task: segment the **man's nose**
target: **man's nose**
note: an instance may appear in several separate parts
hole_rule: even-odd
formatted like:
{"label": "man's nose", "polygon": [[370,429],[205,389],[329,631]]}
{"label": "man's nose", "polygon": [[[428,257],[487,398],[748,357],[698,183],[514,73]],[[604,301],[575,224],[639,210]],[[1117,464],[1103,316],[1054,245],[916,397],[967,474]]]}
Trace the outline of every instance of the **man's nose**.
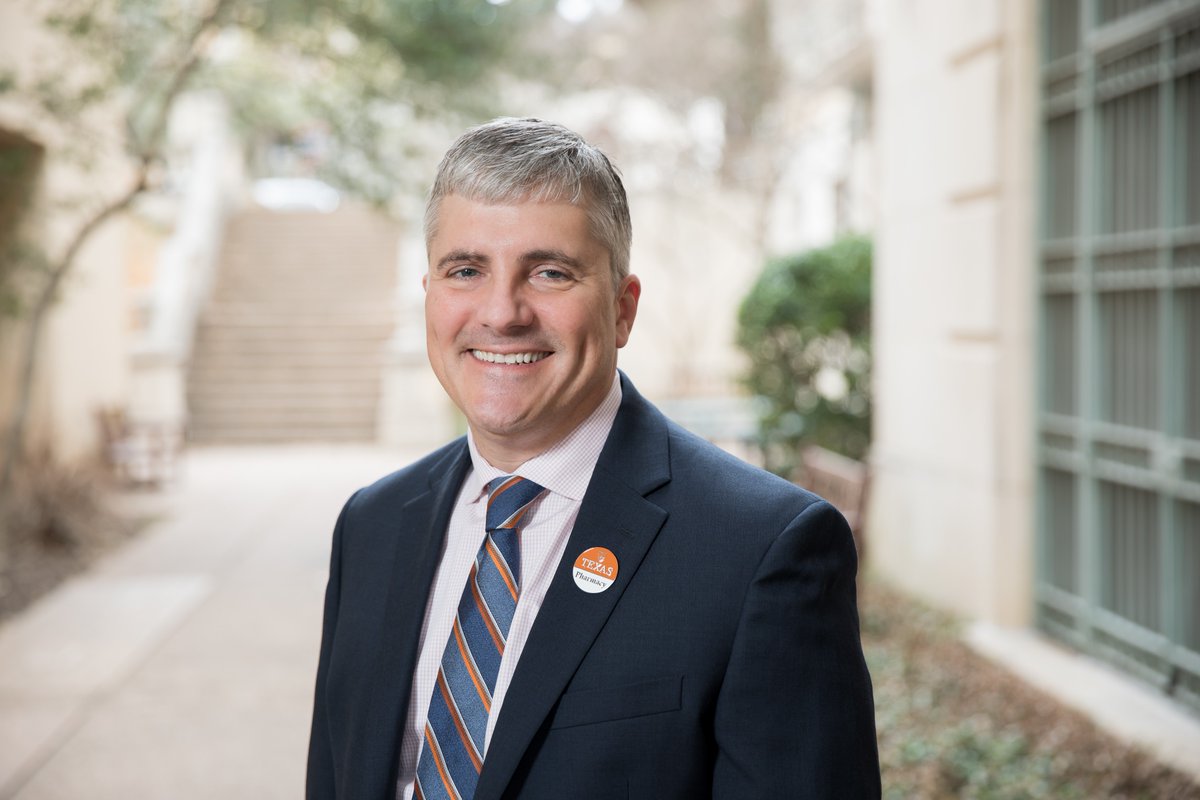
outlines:
{"label": "man's nose", "polygon": [[481,301],[482,305],[479,311],[481,322],[494,330],[502,331],[529,326],[533,319],[532,307],[528,297],[528,287],[525,281],[520,279],[507,279],[497,275],[494,280],[489,282],[488,289]]}

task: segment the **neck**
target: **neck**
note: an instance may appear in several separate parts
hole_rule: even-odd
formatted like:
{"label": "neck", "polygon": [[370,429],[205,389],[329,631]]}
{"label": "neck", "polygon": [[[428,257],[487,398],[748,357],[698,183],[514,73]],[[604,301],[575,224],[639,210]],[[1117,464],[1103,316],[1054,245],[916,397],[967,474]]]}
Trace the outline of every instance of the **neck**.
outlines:
{"label": "neck", "polygon": [[545,452],[568,436],[580,423],[576,423],[567,433],[548,442],[546,437],[497,436],[472,428],[472,437],[477,451],[490,465],[511,475],[523,464]]}
{"label": "neck", "polygon": [[508,474],[514,474],[518,467],[543,452],[548,448],[526,450],[499,445],[473,430],[475,446],[479,454],[490,465]]}
{"label": "neck", "polygon": [[[505,432],[483,430],[468,423],[476,452],[491,466],[512,475],[519,467],[568,439],[598,411],[612,390],[611,382],[603,392],[576,407],[578,412],[549,431],[548,425],[535,425],[525,429]],[[615,370],[613,380],[617,380]]]}
{"label": "neck", "polygon": [[490,465],[512,475],[520,466],[544,453],[566,440],[595,414],[607,396],[607,390],[579,414],[554,430],[548,432],[543,426],[532,430],[501,435],[471,426],[472,438],[478,454]]}

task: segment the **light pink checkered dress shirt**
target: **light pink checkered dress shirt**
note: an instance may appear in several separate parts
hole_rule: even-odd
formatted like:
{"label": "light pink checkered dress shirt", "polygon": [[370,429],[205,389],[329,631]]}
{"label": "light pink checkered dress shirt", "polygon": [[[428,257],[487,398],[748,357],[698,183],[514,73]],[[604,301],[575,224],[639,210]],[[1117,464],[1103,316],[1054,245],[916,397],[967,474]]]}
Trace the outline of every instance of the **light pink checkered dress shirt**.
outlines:
{"label": "light pink checkered dress shirt", "polygon": [[[544,487],[549,491],[533,504],[521,532],[521,593],[501,662],[487,726],[485,745],[490,744],[493,729],[515,668],[571,532],[600,453],[612,427],[621,399],[620,380],[615,375],[612,388],[596,410],[567,437],[513,472]],[[411,800],[416,766],[423,743],[424,726],[441,659],[466,580],[484,536],[487,483],[506,472],[494,468],[479,454],[471,435],[467,433],[472,466],[462,485],[449,522],[444,551],[430,591],[402,740],[396,797]]]}

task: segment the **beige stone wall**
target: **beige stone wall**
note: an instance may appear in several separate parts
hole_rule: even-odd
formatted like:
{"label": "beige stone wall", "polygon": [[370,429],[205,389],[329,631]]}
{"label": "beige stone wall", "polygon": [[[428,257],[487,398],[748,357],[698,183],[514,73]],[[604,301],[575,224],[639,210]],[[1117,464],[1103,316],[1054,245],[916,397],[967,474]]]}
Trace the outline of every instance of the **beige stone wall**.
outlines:
{"label": "beige stone wall", "polygon": [[[93,416],[97,406],[123,402],[127,381],[127,295],[124,260],[124,223],[119,219],[106,226],[80,253],[76,266],[60,291],[60,298],[46,326],[37,358],[37,377],[28,436],[30,446],[50,446],[61,459],[72,461],[93,456],[99,438]],[[36,235],[52,257],[62,252],[74,231],[99,202],[120,192],[129,178],[117,135],[124,128],[112,109],[98,109],[87,121],[101,123],[114,135],[91,142],[87,148],[94,162],[85,167],[62,153],[76,143],[17,93],[0,98],[0,127],[17,132],[46,148],[43,169],[26,220],[37,226]],[[62,44],[46,37],[35,23],[29,4],[0,3],[0,64],[27,75],[29,69],[56,61],[45,56],[58,50],[62,68],[82,69]],[[0,346],[0,418],[7,422],[12,406],[19,344],[25,333],[24,321],[6,322],[0,330],[4,342]]]}
{"label": "beige stone wall", "polygon": [[634,237],[630,268],[642,281],[642,294],[631,340],[619,356],[619,363],[644,394],[656,401],[685,397],[730,395],[740,392],[738,381],[745,368],[744,355],[734,346],[737,307],[761,269],[753,243],[753,217],[750,200],[713,189],[696,192],[685,198],[672,191],[632,191],[630,198]]}
{"label": "beige stone wall", "polygon": [[905,588],[958,611],[1005,624],[1025,624],[1031,620],[1033,509],[1033,226],[1036,198],[1033,179],[1036,147],[1035,2],[991,0],[881,0],[874,5],[876,133],[879,178],[874,321],[876,357],[875,476],[870,521],[873,568]]}

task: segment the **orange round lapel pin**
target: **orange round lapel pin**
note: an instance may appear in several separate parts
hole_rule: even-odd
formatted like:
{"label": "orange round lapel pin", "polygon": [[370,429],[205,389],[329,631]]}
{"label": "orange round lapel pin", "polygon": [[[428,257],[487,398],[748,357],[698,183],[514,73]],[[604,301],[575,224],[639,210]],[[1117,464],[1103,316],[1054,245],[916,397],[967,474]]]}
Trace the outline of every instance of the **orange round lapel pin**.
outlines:
{"label": "orange round lapel pin", "polygon": [[581,553],[576,559],[572,572],[575,583],[582,590],[589,593],[597,593],[605,591],[614,583],[618,573],[618,561],[612,551],[603,547],[591,547]]}

